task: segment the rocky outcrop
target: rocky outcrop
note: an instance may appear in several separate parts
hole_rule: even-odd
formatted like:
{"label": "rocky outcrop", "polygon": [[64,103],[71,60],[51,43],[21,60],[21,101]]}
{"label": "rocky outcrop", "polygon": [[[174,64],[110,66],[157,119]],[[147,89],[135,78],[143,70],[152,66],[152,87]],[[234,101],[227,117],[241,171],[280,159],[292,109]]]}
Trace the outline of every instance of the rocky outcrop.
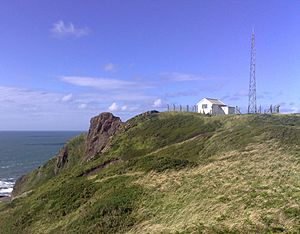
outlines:
{"label": "rocky outcrop", "polygon": [[55,172],[56,175],[63,167],[64,167],[67,162],[68,164],[68,150],[66,146],[64,146],[59,152],[59,153],[56,158]]}
{"label": "rocky outcrop", "polygon": [[159,111],[155,110],[150,110],[152,111],[148,111],[141,114],[139,114],[145,117],[150,116],[151,116],[151,115],[159,113]]}
{"label": "rocky outcrop", "polygon": [[120,129],[122,125],[122,121],[119,117],[115,117],[112,113],[104,112],[97,116],[92,118],[90,122],[90,126],[86,141],[86,147],[84,160],[87,161],[94,157],[95,155],[100,154],[106,151],[109,147],[109,142],[112,136],[116,134]]}
{"label": "rocky outcrop", "polygon": [[[33,190],[37,186],[41,185],[53,177],[57,175],[64,169],[89,160],[93,158],[94,156],[102,153],[109,149],[111,137],[115,135],[121,128],[123,124],[119,118],[110,113],[101,113],[101,114],[91,119],[90,126],[87,136],[77,137],[69,141],[59,152],[57,156],[48,161],[45,165],[41,166],[35,170],[21,177],[17,180],[12,193],[12,198],[19,196],[25,192]],[[118,159],[114,159],[97,166],[85,174],[89,175],[110,165],[121,161]]]}

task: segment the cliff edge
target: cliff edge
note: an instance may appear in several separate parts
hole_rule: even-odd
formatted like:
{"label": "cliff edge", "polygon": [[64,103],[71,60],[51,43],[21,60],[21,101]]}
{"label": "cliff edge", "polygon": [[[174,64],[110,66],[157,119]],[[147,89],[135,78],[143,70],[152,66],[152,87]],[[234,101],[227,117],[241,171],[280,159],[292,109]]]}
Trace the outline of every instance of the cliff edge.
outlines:
{"label": "cliff edge", "polygon": [[96,156],[100,156],[104,152],[109,149],[111,138],[119,131],[123,124],[120,118],[113,115],[112,113],[105,112],[91,118],[88,134],[83,134],[72,139],[61,149],[57,155],[44,165],[33,171],[21,177],[17,180],[12,193],[12,197],[20,196],[23,193],[31,190],[38,185],[40,185],[60,173],[64,170],[81,164],[92,159]]}

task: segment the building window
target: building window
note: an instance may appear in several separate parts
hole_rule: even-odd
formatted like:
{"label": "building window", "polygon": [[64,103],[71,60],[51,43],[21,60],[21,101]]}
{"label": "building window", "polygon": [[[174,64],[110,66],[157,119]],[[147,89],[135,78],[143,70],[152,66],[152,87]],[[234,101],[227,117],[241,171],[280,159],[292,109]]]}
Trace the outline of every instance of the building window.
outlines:
{"label": "building window", "polygon": [[207,104],[202,104],[202,109],[206,109],[207,108]]}

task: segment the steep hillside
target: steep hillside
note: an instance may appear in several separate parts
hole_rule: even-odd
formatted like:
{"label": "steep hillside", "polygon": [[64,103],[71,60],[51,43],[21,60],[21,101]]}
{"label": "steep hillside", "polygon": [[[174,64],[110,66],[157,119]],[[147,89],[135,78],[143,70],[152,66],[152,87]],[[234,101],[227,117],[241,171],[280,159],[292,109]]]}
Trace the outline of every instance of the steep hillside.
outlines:
{"label": "steep hillside", "polygon": [[161,233],[253,233],[300,232],[300,115],[250,115],[213,117],[190,113],[163,113],[149,112],[135,117],[122,124],[117,118],[106,113],[99,116],[91,122],[91,128],[88,134],[79,136],[70,141],[58,154],[46,164],[25,176],[20,178],[15,188],[13,202],[6,204],[0,204],[0,233]]}

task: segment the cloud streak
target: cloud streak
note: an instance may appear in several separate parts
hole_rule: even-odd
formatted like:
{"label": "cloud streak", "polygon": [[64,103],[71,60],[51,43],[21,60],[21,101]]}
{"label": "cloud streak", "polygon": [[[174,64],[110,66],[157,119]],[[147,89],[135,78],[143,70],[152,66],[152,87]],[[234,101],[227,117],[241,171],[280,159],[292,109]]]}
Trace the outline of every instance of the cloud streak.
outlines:
{"label": "cloud streak", "polygon": [[87,104],[83,103],[81,104],[79,104],[78,107],[79,109],[83,109],[87,108]]}
{"label": "cloud streak", "polygon": [[128,112],[126,113],[134,112],[140,109],[139,107],[132,105],[130,106],[126,105],[120,106],[115,102],[113,102],[108,108],[109,111],[114,112]]}
{"label": "cloud streak", "polygon": [[[48,92],[42,90],[30,89],[15,87],[0,86],[0,129],[52,129],[69,129],[83,129],[88,123],[89,118],[104,111],[107,111],[113,100],[115,103],[110,109],[118,113],[119,116],[126,119],[138,113],[150,109],[153,102],[157,97],[139,92],[124,90],[112,90],[100,92],[96,91],[78,92],[75,95],[71,93]],[[47,127],[50,123],[51,127]]]}
{"label": "cloud streak", "polygon": [[73,96],[71,93],[70,94],[63,96],[61,100],[64,102],[67,102],[72,100]]}
{"label": "cloud streak", "polygon": [[115,79],[103,78],[88,77],[72,76],[61,76],[60,79],[62,81],[69,84],[82,87],[87,87],[96,89],[107,90],[127,89],[136,88],[145,88],[149,87],[149,86],[135,82],[128,81]]}
{"label": "cloud streak", "polygon": [[95,115],[104,110],[103,104],[99,103],[91,108],[82,102],[83,103],[77,103],[74,97],[69,101],[63,101],[62,98],[68,96],[64,93],[49,92],[40,90],[5,86],[0,86],[0,130],[55,130],[82,129],[86,129],[91,116]]}
{"label": "cloud streak", "polygon": [[56,38],[77,37],[76,38],[87,36],[89,34],[89,30],[86,28],[82,28],[76,27],[73,23],[65,24],[64,21],[60,20],[60,21],[55,22],[50,30],[52,36]]}
{"label": "cloud streak", "polygon": [[113,102],[109,107],[109,109],[108,107],[109,111],[113,112],[118,110],[119,108],[119,106],[115,103],[117,102]]}
{"label": "cloud streak", "polygon": [[162,100],[160,99],[156,99],[153,104],[152,107],[156,108],[160,108],[162,105]]}
{"label": "cloud streak", "polygon": [[169,81],[179,82],[192,81],[201,81],[208,80],[212,79],[212,78],[204,76],[200,76],[198,75],[185,73],[171,72],[167,72],[165,73],[161,73],[160,76],[162,78]]}
{"label": "cloud streak", "polygon": [[103,68],[105,70],[103,71],[110,72],[116,72],[116,66],[112,63],[107,63],[109,64],[105,64]]}

